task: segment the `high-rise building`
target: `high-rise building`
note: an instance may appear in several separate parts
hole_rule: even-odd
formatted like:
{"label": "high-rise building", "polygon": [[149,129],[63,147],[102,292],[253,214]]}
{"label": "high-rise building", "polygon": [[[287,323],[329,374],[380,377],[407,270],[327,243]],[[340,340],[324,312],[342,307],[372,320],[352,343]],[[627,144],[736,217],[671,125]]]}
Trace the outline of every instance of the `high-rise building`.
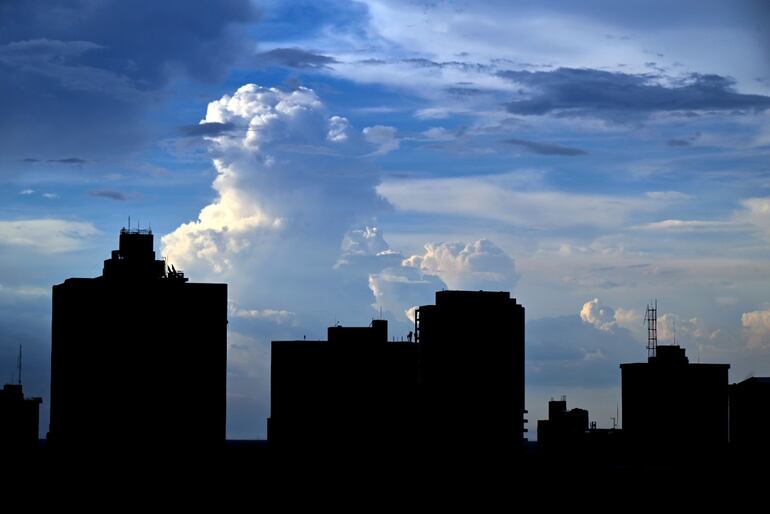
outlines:
{"label": "high-rise building", "polygon": [[152,231],[121,229],[118,249],[105,261],[102,275],[95,278],[71,278],[53,287],[50,443],[62,446],[94,445],[108,441],[114,449],[173,444],[213,445],[225,443],[226,386],[227,284],[190,283],[183,274],[155,257]]}
{"label": "high-rise building", "polygon": [[622,390],[622,426],[629,448],[637,450],[642,455],[675,458],[679,456],[688,457],[697,454],[711,455],[726,448],[728,437],[728,374],[729,364],[694,364],[689,362],[684,349],[677,345],[659,345],[646,362],[621,364]]}
{"label": "high-rise building", "polygon": [[420,306],[416,313],[416,336],[419,344],[424,438],[439,452],[452,448],[465,455],[477,456],[503,453],[519,450],[524,439],[524,371],[525,331],[524,308],[506,292],[464,291],[441,291],[436,293],[436,305]]}

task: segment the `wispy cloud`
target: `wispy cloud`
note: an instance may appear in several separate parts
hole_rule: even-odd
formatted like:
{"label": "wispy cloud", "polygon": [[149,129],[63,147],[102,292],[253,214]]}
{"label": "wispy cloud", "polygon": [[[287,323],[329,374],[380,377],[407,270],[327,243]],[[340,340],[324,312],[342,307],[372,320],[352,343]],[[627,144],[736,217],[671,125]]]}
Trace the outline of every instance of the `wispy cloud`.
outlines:
{"label": "wispy cloud", "polygon": [[697,231],[721,231],[746,230],[751,228],[746,224],[733,221],[711,220],[691,220],[667,219],[638,226],[633,228],[642,230],[663,231],[678,231],[682,232]]}
{"label": "wispy cloud", "polygon": [[339,62],[334,58],[329,56],[316,53],[298,48],[276,48],[268,51],[256,54],[258,62],[269,64],[275,64],[294,68],[329,69],[329,65]]}
{"label": "wispy cloud", "polygon": [[555,191],[521,191],[517,189],[518,177],[516,173],[471,177],[424,179],[400,179],[386,180],[378,186],[377,191],[394,205],[398,210],[445,215],[472,216],[482,219],[489,219],[534,229],[576,226],[616,227],[622,225],[631,213],[652,209],[648,202],[641,198],[603,195],[579,194]]}
{"label": "wispy cloud", "polygon": [[112,190],[93,190],[88,193],[90,196],[97,197],[105,198],[118,201],[124,201],[127,199],[126,195],[121,192]]}
{"label": "wispy cloud", "polygon": [[508,139],[501,142],[520,147],[529,152],[544,155],[571,156],[587,155],[587,152],[581,149],[563,146],[555,144],[530,141],[519,139]]}
{"label": "wispy cloud", "polygon": [[728,77],[712,74],[690,74],[686,80],[667,85],[655,81],[656,77],[643,74],[632,74],[591,69],[559,68],[552,71],[541,71],[511,70],[498,72],[500,76],[527,87],[529,91],[507,104],[507,111],[522,115],[537,115],[552,114],[617,118],[624,115],[648,115],[655,112],[712,110],[731,111],[737,110],[760,111],[770,108],[770,96],[738,93],[734,88],[735,82]]}
{"label": "wispy cloud", "polygon": [[88,161],[84,159],[76,157],[68,157],[70,158],[49,159],[45,161],[49,163],[62,164],[86,164]]}
{"label": "wispy cloud", "polygon": [[57,219],[29,219],[31,220],[0,221],[0,245],[27,248],[43,254],[59,253],[73,251],[82,247],[84,241],[99,234],[99,232],[94,225],[88,222],[80,222]]}

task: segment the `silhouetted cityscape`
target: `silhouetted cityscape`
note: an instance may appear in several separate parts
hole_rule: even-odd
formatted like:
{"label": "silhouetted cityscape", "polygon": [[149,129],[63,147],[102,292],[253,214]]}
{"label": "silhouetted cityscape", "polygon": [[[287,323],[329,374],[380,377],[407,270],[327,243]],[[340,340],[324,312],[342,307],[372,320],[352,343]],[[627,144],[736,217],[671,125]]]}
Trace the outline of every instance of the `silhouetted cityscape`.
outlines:
{"label": "silhouetted cityscape", "polygon": [[621,471],[674,468],[752,459],[770,451],[770,378],[753,377],[729,386],[727,364],[691,363],[680,345],[657,345],[656,308],[648,308],[648,361],[620,364],[622,401],[612,428],[598,428],[587,410],[567,407],[567,397],[549,401],[547,420],[537,420],[537,443],[527,440],[525,397],[525,308],[506,291],[436,291],[435,304],[416,308],[414,330],[404,338],[389,336],[387,319],[373,319],[368,327],[329,326],[326,340],[272,341],[270,404],[267,441],[226,441],[227,284],[191,284],[181,271],[154,257],[152,231],[121,229],[118,249],[105,261],[101,277],[68,279],[53,287],[50,426],[45,440],[37,440],[40,398],[24,398],[21,380],[21,352],[18,364],[18,383],[5,385],[0,392],[0,442],[4,451],[22,456],[110,452],[112,456],[141,454],[148,458],[167,452],[224,452],[244,466],[252,460],[276,463],[332,459],[374,466],[382,462],[429,463],[437,468],[490,462],[534,470],[588,468]]}

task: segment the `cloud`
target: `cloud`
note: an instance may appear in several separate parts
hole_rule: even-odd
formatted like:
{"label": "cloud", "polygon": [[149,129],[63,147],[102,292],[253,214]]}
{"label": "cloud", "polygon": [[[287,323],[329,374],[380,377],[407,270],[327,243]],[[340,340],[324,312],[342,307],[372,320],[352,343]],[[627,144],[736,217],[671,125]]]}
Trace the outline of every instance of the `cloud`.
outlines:
{"label": "cloud", "polygon": [[106,198],[118,201],[124,201],[127,199],[126,195],[121,192],[112,190],[93,190],[88,193],[90,196],[97,197]]}
{"label": "cloud", "polygon": [[298,48],[276,48],[269,51],[256,54],[258,61],[267,64],[278,65],[295,68],[324,69],[330,69],[330,65],[338,62],[335,58],[311,52]]}
{"label": "cloud", "polygon": [[618,367],[620,363],[637,361],[644,356],[643,348],[624,327],[613,326],[611,330],[603,329],[595,323],[586,321],[577,315],[528,320],[526,327],[527,350],[526,355],[526,373],[528,386],[577,387],[597,387],[618,384],[620,376]]}
{"label": "cloud", "polygon": [[518,280],[514,260],[490,240],[482,239],[470,243],[454,242],[429,243],[425,245],[425,254],[413,255],[403,261],[403,265],[419,269],[422,274],[436,275],[452,289],[479,290],[499,290],[510,291]]}
{"label": "cloud", "polygon": [[[0,8],[0,96],[5,100],[0,129],[4,136],[0,142],[0,155],[10,159],[17,159],[34,152],[47,157],[73,152],[88,160],[110,157],[132,150],[157,137],[162,123],[149,123],[145,117],[150,109],[157,113],[162,107],[166,87],[176,79],[189,79],[206,84],[218,81],[232,64],[251,51],[238,27],[256,19],[258,14],[250,0],[229,0],[191,5],[180,0],[173,0],[158,4],[149,0],[140,0],[129,5],[118,0],[61,2],[57,0],[42,0],[33,4],[20,0],[8,0]],[[44,11],[56,15],[41,16]]]}
{"label": "cloud", "polygon": [[35,190],[28,188],[23,190],[18,193],[20,195],[30,195],[34,193],[35,191]]}
{"label": "cloud", "polygon": [[649,198],[655,200],[667,201],[671,201],[688,200],[693,198],[691,195],[677,191],[649,191],[644,194]]}
{"label": "cloud", "polygon": [[[368,255],[376,247],[387,249],[375,226],[366,223],[389,205],[374,191],[379,177],[365,157],[369,148],[360,131],[352,130],[345,117],[331,115],[313,90],[301,87],[290,92],[249,84],[209,104],[203,122],[229,124],[233,130],[205,137],[217,172],[213,185],[217,198],[202,208],[196,219],[184,224],[162,237],[162,254],[191,276],[231,282],[231,297],[238,303],[257,310],[271,309],[297,312],[298,327],[314,331],[339,319],[365,321],[371,313],[372,294],[367,285],[368,275],[399,261],[400,257]],[[322,311],[318,305],[325,305],[331,312]]]}
{"label": "cloud", "polygon": [[512,172],[506,174],[466,177],[415,179],[385,179],[376,190],[398,209],[403,211],[477,218],[496,221],[533,230],[582,226],[591,226],[607,228],[621,226],[630,215],[652,209],[651,203],[640,198],[552,191],[521,191],[520,173]]}
{"label": "cloud", "polygon": [[585,303],[582,307],[580,313],[580,317],[583,322],[590,324],[603,331],[611,331],[616,326],[615,311],[610,307],[600,304],[596,298]]}
{"label": "cloud", "polygon": [[667,146],[677,147],[681,147],[690,146],[691,142],[687,140],[681,139],[670,139],[666,142]]}
{"label": "cloud", "polygon": [[435,292],[446,288],[446,284],[436,275],[422,273],[418,268],[395,266],[370,275],[368,285],[375,299],[373,306],[376,310],[382,309],[384,313],[388,313],[396,322],[400,322],[401,330],[408,330],[408,323],[414,323],[414,308],[433,303]]}
{"label": "cloud", "polygon": [[41,254],[53,254],[74,251],[80,249],[85,241],[100,234],[93,224],[86,222],[79,222],[56,219],[29,219],[31,220],[0,221],[0,246],[6,246],[27,248]]}
{"label": "cloud", "polygon": [[763,310],[759,311],[754,311],[743,313],[741,317],[741,322],[744,329],[744,334],[749,348],[756,350],[765,350],[770,348],[770,310]]}
{"label": "cloud", "polygon": [[269,320],[277,324],[289,323],[293,321],[296,315],[296,313],[287,310],[269,309],[240,309],[234,306],[231,306],[230,313],[231,316],[242,318],[254,318],[258,319]]}
{"label": "cloud", "polygon": [[362,132],[365,139],[368,142],[378,146],[374,153],[378,155],[387,153],[398,148],[399,148],[399,141],[396,137],[396,128],[389,126],[376,125],[371,127],[365,127]]}
{"label": "cloud", "polygon": [[60,164],[85,164],[89,161],[76,157],[69,157],[71,158],[49,159],[45,161],[49,163]]}
{"label": "cloud", "polygon": [[536,142],[518,139],[508,139],[501,142],[520,147],[529,152],[542,155],[574,156],[585,155],[588,153],[583,150],[554,144]]}
{"label": "cloud", "polygon": [[499,72],[500,76],[510,80],[526,89],[521,98],[507,103],[507,110],[512,113],[522,115],[558,114],[568,116],[587,116],[605,118],[622,119],[630,115],[645,116],[659,112],[712,110],[731,111],[737,110],[760,111],[770,108],[770,96],[754,94],[742,94],[735,91],[733,79],[713,74],[690,74],[685,81],[668,85],[656,82],[654,76],[605,71],[593,69],[559,68],[551,71],[512,70]]}
{"label": "cloud", "polygon": [[745,225],[733,221],[711,220],[686,220],[670,219],[657,222],[648,223],[633,228],[641,230],[658,231],[697,232],[712,232],[731,231],[745,229]]}
{"label": "cloud", "polygon": [[234,125],[230,123],[210,122],[203,122],[193,125],[187,125],[179,127],[179,131],[185,136],[191,137],[200,136],[216,136],[234,129]]}
{"label": "cloud", "polygon": [[53,193],[47,192],[46,193],[42,193],[41,196],[47,199],[55,199],[59,198],[59,195],[57,193]]}
{"label": "cloud", "polygon": [[659,340],[672,343],[676,339],[677,343],[680,344],[691,342],[695,340],[714,340],[719,334],[720,330],[709,330],[702,319],[697,317],[683,318],[676,314],[670,313],[666,313],[659,317],[657,323]]}
{"label": "cloud", "polygon": [[740,202],[742,208],[733,216],[738,223],[747,223],[759,230],[765,237],[770,237],[770,197],[758,197],[745,199]]}

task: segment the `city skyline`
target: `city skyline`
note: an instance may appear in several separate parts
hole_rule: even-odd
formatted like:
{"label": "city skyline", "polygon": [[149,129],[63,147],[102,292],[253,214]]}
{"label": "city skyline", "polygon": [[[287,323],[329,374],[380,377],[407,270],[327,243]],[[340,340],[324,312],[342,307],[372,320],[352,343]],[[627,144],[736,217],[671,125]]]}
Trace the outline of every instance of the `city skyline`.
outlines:
{"label": "city skyline", "polygon": [[210,5],[97,2],[7,2],[0,6],[0,90],[3,112],[0,135],[0,372],[12,376],[19,343],[24,345],[26,394],[43,397],[40,426],[47,427],[52,287],[70,277],[96,277],[121,225],[151,228],[162,241],[154,250],[196,282],[228,282],[228,438],[265,438],[269,404],[270,340],[320,339],[329,325],[364,326],[382,313],[396,336],[407,335],[413,306],[430,304],[436,290],[453,289],[510,291],[527,309],[526,385],[531,437],[536,419],[544,419],[548,398],[566,395],[571,405],[587,408],[600,427],[608,427],[620,401],[620,364],[645,358],[644,306],[658,297],[660,342],[682,344],[693,362],[730,363],[729,383],[770,374],[770,169],[769,11],[763,2],[590,2],[579,7],[567,2],[254,2],[234,0]]}

